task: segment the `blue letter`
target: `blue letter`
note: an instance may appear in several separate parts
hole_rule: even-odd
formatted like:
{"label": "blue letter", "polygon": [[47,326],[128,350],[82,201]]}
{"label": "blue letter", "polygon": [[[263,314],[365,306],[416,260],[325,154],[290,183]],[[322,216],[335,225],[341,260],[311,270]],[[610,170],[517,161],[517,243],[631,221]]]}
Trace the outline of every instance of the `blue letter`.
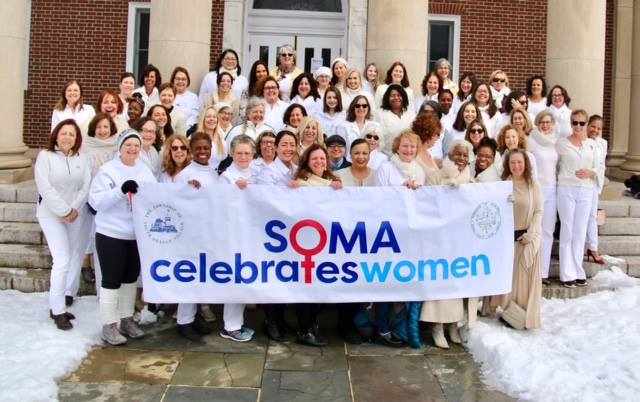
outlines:
{"label": "blue letter", "polygon": [[[279,261],[276,266],[276,276],[279,281],[284,282],[298,282],[298,273],[299,269],[297,261]],[[291,268],[291,275],[288,277],[284,275],[283,271],[285,267]]]}
{"label": "blue letter", "polygon": [[361,262],[361,265],[365,279],[369,283],[373,282],[376,277],[378,278],[377,281],[382,283],[385,282],[391,267],[391,263],[392,262],[388,261],[384,263],[384,270],[382,270],[378,262],[373,263],[370,271],[367,262]]}
{"label": "blue letter", "polygon": [[451,266],[451,272],[454,278],[461,278],[465,277],[468,273],[466,272],[469,267],[469,260],[463,257],[458,257],[452,261]]}
{"label": "blue letter", "polygon": [[280,243],[277,243],[274,245],[268,242],[264,243],[266,250],[274,253],[278,253],[284,251],[287,246],[287,241],[285,237],[280,234],[275,232],[273,228],[285,229],[286,225],[282,222],[278,220],[270,220],[265,226],[265,231],[267,236]]}
{"label": "blue letter", "polygon": [[[231,281],[231,277],[227,277],[233,275],[232,274],[232,269],[230,265],[226,263],[222,262],[217,262],[212,264],[209,270],[209,274],[211,278],[214,282],[221,283],[227,283]],[[223,275],[228,275],[224,278]]]}
{"label": "blue letter", "polygon": [[150,270],[151,277],[156,281],[159,282],[166,282],[170,280],[170,276],[166,275],[162,276],[157,273],[158,268],[161,267],[168,267],[171,265],[169,261],[165,260],[157,260],[151,265]]}
{"label": "blue letter", "polygon": [[[394,276],[398,282],[408,282],[412,280],[415,276],[416,270],[414,264],[407,260],[402,260],[397,263],[394,268],[394,273],[393,271]],[[402,277],[400,271],[403,266],[409,267],[409,275]]]}
{"label": "blue letter", "polygon": [[[235,283],[253,283],[256,279],[258,275],[257,267],[252,261],[242,262],[241,255],[240,253],[235,253]],[[251,272],[249,277],[245,279],[242,275],[242,268],[248,268]]]}
{"label": "blue letter", "polygon": [[[394,253],[400,253],[400,249],[391,225],[389,221],[382,221],[381,224],[371,249],[370,254],[376,254],[379,248],[388,247],[392,249]],[[386,232],[388,237],[388,241],[382,241]]]}
{"label": "blue letter", "polygon": [[431,271],[430,280],[437,280],[437,266],[440,265],[442,266],[443,274],[443,279],[448,279],[448,261],[445,259],[439,259],[434,261],[435,260],[431,259],[427,260],[419,260],[419,281],[424,281],[424,270],[425,266],[430,266]]}
{"label": "blue letter", "polygon": [[183,282],[192,282],[195,278],[193,275],[183,276],[183,274],[194,274],[198,271],[195,266],[191,261],[185,260],[181,260],[175,264],[174,269],[174,275],[178,281]]}
{"label": "blue letter", "polygon": [[357,273],[351,268],[355,268],[358,265],[354,262],[345,262],[342,267],[343,275],[340,279],[345,283],[353,283],[357,281],[358,277]]}
{"label": "blue letter", "polygon": [[206,258],[206,254],[204,253],[200,253],[199,256],[200,265],[199,268],[200,282],[205,284],[206,280],[207,268]]}
{"label": "blue letter", "polygon": [[339,222],[332,222],[329,247],[329,254],[336,254],[336,249],[337,241],[340,241],[341,244],[346,253],[350,253],[358,240],[359,242],[360,254],[367,254],[366,232],[365,223],[363,222],[357,222],[357,223],[349,240],[348,241]]}
{"label": "blue letter", "polygon": [[[337,278],[335,277],[339,272],[338,266],[331,262],[321,262],[316,269],[316,275],[319,280],[324,283],[333,283],[337,281]],[[329,275],[335,275],[331,277],[326,277]]]}
{"label": "blue letter", "polygon": [[261,264],[261,279],[262,283],[266,283],[268,280],[268,269],[269,267],[273,267],[275,265],[275,261],[271,260],[272,261],[262,261]]}
{"label": "blue letter", "polygon": [[473,276],[477,276],[477,262],[480,260],[483,264],[484,270],[484,274],[487,275],[491,275],[490,266],[490,262],[487,256],[483,254],[481,254],[477,256],[472,256],[471,265],[471,275]]}

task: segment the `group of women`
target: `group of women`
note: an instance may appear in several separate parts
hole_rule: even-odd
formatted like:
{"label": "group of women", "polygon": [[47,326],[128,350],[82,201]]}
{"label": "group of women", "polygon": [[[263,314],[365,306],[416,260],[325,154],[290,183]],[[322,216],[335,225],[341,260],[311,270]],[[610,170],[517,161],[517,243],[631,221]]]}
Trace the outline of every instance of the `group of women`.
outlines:
{"label": "group of women", "polygon": [[[93,253],[104,340],[114,345],[145,335],[133,318],[140,264],[131,215],[131,198],[143,182],[187,183],[197,188],[229,183],[242,188],[255,185],[304,186],[328,186],[338,191],[346,186],[404,186],[414,191],[425,185],[446,185],[457,187],[467,183],[512,180],[515,218],[513,285],[511,294],[483,297],[480,313],[486,315],[519,307],[523,328],[540,328],[541,288],[548,280],[556,215],[560,214],[560,278],[564,287],[586,286],[583,258],[586,239],[590,258],[603,263],[597,252],[596,202],[602,189],[607,145],[601,136],[603,120],[580,109],[570,111],[568,91],[558,84],[548,90],[543,76],[531,76],[524,91],[511,91],[506,72],[494,70],[488,83],[465,71],[456,84],[451,79],[451,65],[443,58],[424,78],[418,98],[410,88],[407,71],[401,62],[392,63],[382,84],[376,64],[368,64],[364,74],[341,58],[309,75],[296,66],[296,52],[291,46],[280,47],[277,67],[271,69],[262,61],[254,62],[248,78],[242,76],[237,53],[229,48],[221,53],[216,69],[205,76],[198,95],[189,91],[190,75],[184,67],[175,67],[169,83],[162,83],[160,71],[151,64],[144,69],[137,90],[133,73],[122,74],[118,91],[103,90],[95,108],[84,102],[81,84],[69,80],[53,112],[50,143],[38,156],[35,169],[39,196],[37,216],[53,256],[50,297],[51,317],[59,329],[71,329],[74,316],[68,310],[77,291],[82,257]],[[460,329],[466,313],[469,328],[475,323],[481,300],[473,298],[423,302],[418,319],[428,324],[436,346],[448,349],[448,342],[461,343]],[[179,304],[176,315],[179,332],[192,341],[209,332],[215,316],[206,305]],[[318,325],[319,304],[297,304],[297,342],[315,346],[328,344]],[[252,339],[254,330],[244,326],[244,304],[224,304],[222,337],[243,343]],[[394,331],[390,321],[392,303],[375,303],[376,342],[396,348],[404,342]],[[338,305],[338,329],[348,342],[363,342],[355,319],[364,306],[354,303]],[[275,341],[288,340],[283,304],[264,305],[266,334]]]}

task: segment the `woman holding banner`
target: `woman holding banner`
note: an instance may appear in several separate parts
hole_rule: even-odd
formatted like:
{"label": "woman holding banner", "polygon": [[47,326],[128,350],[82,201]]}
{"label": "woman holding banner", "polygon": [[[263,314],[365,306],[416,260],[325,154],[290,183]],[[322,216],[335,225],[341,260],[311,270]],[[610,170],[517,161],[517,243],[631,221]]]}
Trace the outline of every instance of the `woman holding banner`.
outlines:
{"label": "woman holding banner", "polygon": [[140,272],[140,260],[133,225],[131,210],[131,201],[138,188],[138,183],[156,182],[156,178],[144,163],[138,161],[142,142],[140,134],[131,128],[120,133],[117,144],[119,156],[101,166],[90,188],[89,203],[97,212],[95,219],[96,231],[96,248],[102,273],[101,288],[99,294],[100,317],[103,325],[101,338],[112,345],[124,344],[127,340],[122,334],[136,339],[145,335],[133,319],[137,279]]}
{"label": "woman holding banner", "polygon": [[[329,164],[329,156],[327,150],[321,144],[311,144],[302,155],[299,168],[294,176],[294,180],[289,183],[289,188],[308,187],[316,187],[329,186],[337,190],[342,188],[342,184],[337,176],[333,173]],[[314,303],[298,303],[296,306],[296,313],[298,325],[297,342],[301,344],[320,347],[329,345],[327,341],[320,333],[317,317],[320,310],[320,304]]]}
{"label": "woman holding banner", "polygon": [[[449,338],[453,343],[463,343],[458,330],[458,323],[464,319],[464,299],[452,299],[448,300],[423,301],[420,320],[432,324],[431,331],[434,342],[437,347],[448,349],[449,345],[445,337],[444,324],[446,324]],[[465,140],[455,140],[451,145],[448,157],[443,162],[442,168],[437,175],[429,176],[428,185],[448,185],[456,187],[461,184],[472,183],[473,179],[469,167],[469,158],[473,151],[473,146]],[[468,298],[468,310],[469,328],[475,324],[477,313],[477,298]]]}

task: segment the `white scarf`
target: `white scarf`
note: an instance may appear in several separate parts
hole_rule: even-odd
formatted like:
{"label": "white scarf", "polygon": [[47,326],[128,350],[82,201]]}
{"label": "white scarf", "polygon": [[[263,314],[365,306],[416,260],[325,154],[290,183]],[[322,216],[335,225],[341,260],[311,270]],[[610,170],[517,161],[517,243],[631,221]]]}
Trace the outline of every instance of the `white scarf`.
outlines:
{"label": "white scarf", "polygon": [[91,168],[92,177],[94,178],[100,166],[108,161],[113,159],[116,152],[117,135],[114,135],[104,140],[88,136],[83,137],[82,148],[80,152],[89,160]]}
{"label": "white scarf", "polygon": [[535,127],[531,132],[530,136],[539,144],[544,147],[555,147],[557,140],[557,138],[554,131],[552,134],[546,135],[542,133]]}
{"label": "white scarf", "polygon": [[222,73],[223,72],[229,73],[233,78],[234,80],[236,79],[238,75],[237,70],[237,66],[235,69],[231,70],[229,70],[221,66],[219,69],[218,74]]}
{"label": "white scarf", "polygon": [[456,185],[468,183],[474,182],[471,177],[470,169],[468,165],[461,171],[459,171],[458,166],[454,162],[447,158],[443,159],[443,165],[441,170],[442,184],[447,184]]}
{"label": "white scarf", "polygon": [[410,162],[403,162],[397,154],[393,154],[390,159],[390,160],[399,171],[406,180],[420,185],[425,184],[426,176],[424,171],[415,158]]}

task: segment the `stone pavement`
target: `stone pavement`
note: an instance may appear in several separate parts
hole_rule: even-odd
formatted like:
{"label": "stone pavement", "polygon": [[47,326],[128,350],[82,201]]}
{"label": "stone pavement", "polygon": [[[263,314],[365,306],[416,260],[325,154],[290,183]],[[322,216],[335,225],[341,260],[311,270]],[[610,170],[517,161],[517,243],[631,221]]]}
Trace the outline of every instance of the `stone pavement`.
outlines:
{"label": "stone pavement", "polygon": [[64,401],[87,401],[176,402],[180,401],[269,402],[282,401],[303,402],[470,401],[502,402],[514,400],[482,384],[478,365],[463,348],[457,347],[444,351],[429,344],[418,350],[409,348],[396,349],[370,344],[355,346],[345,344],[335,334],[335,310],[329,309],[320,314],[321,328],[330,341],[329,347],[316,348],[299,345],[292,341],[287,343],[270,342],[261,332],[262,310],[246,311],[246,324],[256,330],[256,337],[250,343],[238,343],[221,338],[216,331],[199,342],[191,342],[177,335],[174,320],[166,318],[146,328],[147,336],[140,340],[131,340],[122,347],[96,347],[75,372],[59,384],[59,400]]}

